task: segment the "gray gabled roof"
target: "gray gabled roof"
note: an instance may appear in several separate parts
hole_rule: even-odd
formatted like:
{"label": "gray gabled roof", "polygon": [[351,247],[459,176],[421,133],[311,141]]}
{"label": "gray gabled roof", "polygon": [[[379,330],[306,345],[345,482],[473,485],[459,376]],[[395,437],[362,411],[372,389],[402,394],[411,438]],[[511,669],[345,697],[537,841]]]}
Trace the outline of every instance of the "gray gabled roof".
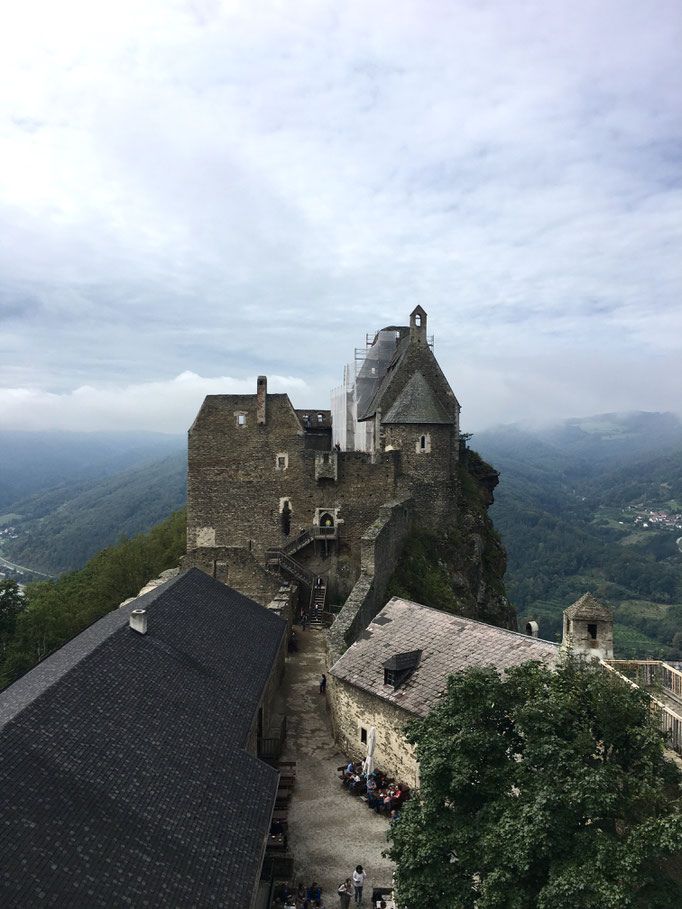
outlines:
{"label": "gray gabled roof", "polygon": [[[179,577],[101,619],[0,694],[4,720],[0,742],[0,837],[4,869],[0,879],[0,904],[3,908],[35,906],[77,907],[249,906],[257,881],[278,784],[278,773],[244,749],[282,643],[287,623],[253,601],[193,568]],[[127,626],[131,610],[143,607],[148,611],[148,633],[143,636]]]}
{"label": "gray gabled roof", "polygon": [[436,397],[433,390],[429,385],[421,372],[416,372],[410,379],[398,396],[390,409],[382,418],[382,423],[404,423],[451,424],[455,421],[447,413]]}
{"label": "gray gabled roof", "polygon": [[[357,640],[330,669],[331,676],[420,717],[425,716],[445,692],[448,676],[472,666],[492,665],[501,671],[532,659],[552,664],[559,654],[559,645],[463,617],[457,616],[399,598],[392,598]],[[384,684],[384,667],[387,660],[396,655],[418,649],[422,651],[419,663],[407,680],[397,689]]]}
{"label": "gray gabled roof", "polygon": [[613,615],[611,611],[597,600],[590,593],[586,593],[570,606],[566,609],[564,614],[569,618],[574,620],[578,619],[586,621],[592,620],[603,621],[613,621]]}

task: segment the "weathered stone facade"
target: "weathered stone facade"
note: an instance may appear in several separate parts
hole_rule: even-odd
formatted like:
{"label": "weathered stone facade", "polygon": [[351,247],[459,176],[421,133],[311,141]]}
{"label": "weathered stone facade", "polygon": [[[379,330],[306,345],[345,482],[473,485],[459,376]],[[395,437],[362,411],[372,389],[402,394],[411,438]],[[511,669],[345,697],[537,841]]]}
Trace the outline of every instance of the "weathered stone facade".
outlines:
{"label": "weathered stone facade", "polygon": [[[352,393],[344,389],[342,399],[353,398],[349,416],[343,413],[344,433],[337,434],[340,411],[295,409],[286,394],[268,394],[266,377],[259,376],[254,395],[213,395],[206,398],[188,435],[188,549],[182,567],[197,566],[266,605],[273,599],[284,576],[297,580],[304,608],[309,603],[313,578],[323,576],[327,604],[342,609],[334,628],[332,650],[344,649],[383,606],[387,586],[411,529],[446,534],[472,518],[461,510],[459,405],[433,354],[427,334],[427,314],[418,306],[410,316],[410,325],[385,328],[378,332],[352,385]],[[481,607],[476,617],[487,618],[486,605],[493,591],[482,582],[485,545],[466,557],[474,569],[462,574],[464,586],[473,577],[476,588],[462,594]],[[503,624],[514,624],[513,609],[489,611]]]}
{"label": "weathered stone facade", "polygon": [[348,759],[355,761],[365,760],[367,753],[367,735],[373,726],[376,736],[374,757],[375,765],[393,778],[413,788],[419,787],[419,768],[412,749],[405,739],[404,728],[409,721],[419,718],[399,707],[382,700],[343,681],[334,679],[328,689],[328,700],[335,739],[340,749]]}

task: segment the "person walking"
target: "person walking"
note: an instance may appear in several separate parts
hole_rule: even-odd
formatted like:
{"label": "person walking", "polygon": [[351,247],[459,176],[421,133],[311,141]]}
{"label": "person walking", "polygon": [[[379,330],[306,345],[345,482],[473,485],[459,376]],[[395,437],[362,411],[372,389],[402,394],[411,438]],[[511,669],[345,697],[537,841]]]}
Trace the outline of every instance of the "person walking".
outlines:
{"label": "person walking", "polygon": [[303,613],[300,624],[301,624],[302,631],[306,631],[307,618],[307,614]]}
{"label": "person walking", "polygon": [[325,694],[326,690],[326,683],[327,681],[326,676],[323,672],[320,683],[319,693],[324,694]]}
{"label": "person walking", "polygon": [[354,897],[356,906],[360,906],[362,903],[363,888],[366,875],[363,869],[362,865],[358,865],[352,875],[352,880],[354,887]]}
{"label": "person walking", "polygon": [[341,883],[337,891],[339,896],[341,909],[349,909],[351,897],[353,890],[351,878],[347,878],[344,882]]}

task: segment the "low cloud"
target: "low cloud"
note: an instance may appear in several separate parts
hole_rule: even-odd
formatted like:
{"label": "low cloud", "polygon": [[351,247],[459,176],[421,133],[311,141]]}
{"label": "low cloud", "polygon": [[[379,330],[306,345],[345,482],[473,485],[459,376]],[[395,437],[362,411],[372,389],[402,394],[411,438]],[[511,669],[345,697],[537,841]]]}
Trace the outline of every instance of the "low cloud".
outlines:
{"label": "low cloud", "polygon": [[[226,377],[206,378],[191,372],[184,372],[171,380],[144,383],[120,387],[103,387],[81,386],[73,391],[61,394],[18,388],[0,390],[0,424],[6,429],[88,431],[133,430],[173,433],[181,433],[190,427],[205,396],[211,394],[254,394],[256,387],[256,377],[237,379]],[[289,377],[271,376],[268,380],[268,392],[286,392],[293,396],[304,393],[307,387],[301,380]]]}

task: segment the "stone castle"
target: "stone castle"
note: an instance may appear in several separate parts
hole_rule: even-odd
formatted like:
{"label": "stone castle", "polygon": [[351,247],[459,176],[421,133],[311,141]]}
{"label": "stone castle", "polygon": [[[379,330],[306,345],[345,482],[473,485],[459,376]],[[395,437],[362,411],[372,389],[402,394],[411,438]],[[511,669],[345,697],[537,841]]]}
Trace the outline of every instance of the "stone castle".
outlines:
{"label": "stone castle", "polygon": [[[299,587],[299,605],[327,613],[331,604],[344,605],[334,625],[347,643],[382,608],[385,591],[409,533],[417,529],[442,535],[462,527],[460,466],[468,459],[459,431],[460,406],[433,353],[425,311],[418,305],[411,314],[409,326],[390,326],[377,332],[346,370],[343,386],[332,391],[332,410],[296,410],[286,394],[268,394],[266,376],[259,377],[254,395],[211,395],[206,398],[188,434],[188,551],[182,567],[197,566],[265,605],[271,601],[284,579]],[[485,546],[485,528],[469,527],[467,558],[480,561]],[[486,465],[476,478],[485,511],[498,475]],[[487,595],[480,577],[470,598],[482,604]],[[500,624],[515,627],[513,611],[507,602]]]}

